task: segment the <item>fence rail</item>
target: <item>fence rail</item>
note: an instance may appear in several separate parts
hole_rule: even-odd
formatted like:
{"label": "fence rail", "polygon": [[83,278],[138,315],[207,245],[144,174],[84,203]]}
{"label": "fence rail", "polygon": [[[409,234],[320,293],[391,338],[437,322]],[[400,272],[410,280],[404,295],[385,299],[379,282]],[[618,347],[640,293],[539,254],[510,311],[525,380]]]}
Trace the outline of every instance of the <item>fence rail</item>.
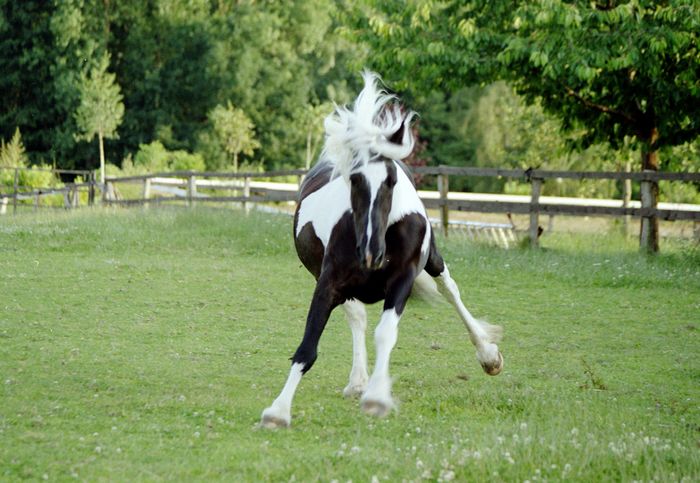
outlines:
{"label": "fence rail", "polygon": [[647,170],[639,172],[611,171],[564,171],[529,169],[511,169],[467,167],[439,166],[413,167],[414,172],[418,174],[435,175],[489,177],[524,178],[528,180],[535,179],[576,179],[580,180],[587,179],[599,179],[646,181],[656,182],[661,181],[675,181],[700,182],[700,173],[690,172],[663,172]]}
{"label": "fence rail", "polygon": [[[24,204],[20,205],[20,201],[33,200],[32,206],[35,211],[40,208],[42,199],[48,196],[63,194],[64,208],[77,208],[80,204],[80,191],[87,192],[87,205],[94,204],[95,196],[98,186],[94,172],[86,170],[74,170],[39,168],[9,167],[0,167],[0,172],[12,171],[13,183],[11,188],[0,184],[0,215],[6,214],[8,206],[11,201],[13,214],[17,212],[19,206],[25,206]],[[65,183],[60,187],[45,187],[37,188],[20,185],[20,174],[24,172],[32,173],[41,172],[47,172],[57,176],[66,175],[75,177],[80,175],[87,181],[80,183]]]}
{"label": "fence rail", "polygon": [[[656,219],[700,221],[700,205],[657,203],[653,184],[663,181],[700,183],[700,173],[643,171],[639,172],[611,172],[561,171],[438,166],[414,168],[417,174],[437,177],[437,191],[419,191],[420,195],[427,207],[440,211],[440,224],[445,232],[450,225],[450,211],[523,214],[530,216],[528,232],[531,243],[536,246],[540,232],[539,215],[554,215],[636,217],[640,219],[642,226],[642,246],[647,246],[649,234],[643,227]],[[254,203],[287,202],[296,200],[298,187],[307,171],[299,169],[264,172],[205,172],[183,171],[119,177],[107,177],[104,187],[96,183],[93,172],[73,170],[57,171],[67,174],[84,176],[89,182],[77,184],[67,184],[61,188],[21,191],[18,182],[20,169],[15,169],[15,182],[11,193],[0,193],[0,213],[4,213],[10,199],[16,212],[19,200],[34,198],[36,208],[41,197],[50,194],[65,193],[65,208],[74,208],[80,203],[78,194],[81,189],[90,191],[88,205],[94,202],[96,189],[102,190],[102,203],[113,205],[145,205],[184,202],[190,206],[200,203],[239,203],[247,209]],[[546,197],[541,195],[544,182],[551,179],[596,180],[624,180],[624,191],[622,200],[608,200]],[[491,177],[527,180],[531,186],[530,196],[495,195],[449,192],[449,179],[455,176]],[[125,197],[118,185],[141,184],[136,196]],[[631,181],[640,183],[641,200],[631,200]],[[265,181],[277,178],[292,178],[297,182],[285,183]]]}
{"label": "fence rail", "polygon": [[[700,220],[700,206],[694,205],[675,206],[664,209],[659,208],[654,187],[660,181],[700,182],[700,173],[678,172],[672,173],[647,170],[640,172],[592,172],[554,171],[534,169],[509,169],[437,166],[439,167],[421,167],[414,170],[420,174],[437,176],[440,195],[438,202],[430,201],[426,204],[441,210],[442,225],[446,228],[449,224],[449,210],[488,212],[500,212],[530,214],[528,234],[532,246],[537,246],[540,232],[539,219],[540,214],[559,214],[583,216],[599,215],[626,216],[640,217],[640,246],[648,250],[654,250],[653,227],[658,219],[671,220]],[[620,202],[621,206],[596,206],[586,201],[576,204],[545,203],[541,196],[543,183],[548,179],[579,179],[617,180],[630,181],[624,184],[623,198]],[[466,201],[450,200],[448,194],[449,176],[470,176],[524,178],[532,185],[529,203],[521,203],[509,201]],[[630,207],[631,181],[639,182],[641,195],[640,207]]]}

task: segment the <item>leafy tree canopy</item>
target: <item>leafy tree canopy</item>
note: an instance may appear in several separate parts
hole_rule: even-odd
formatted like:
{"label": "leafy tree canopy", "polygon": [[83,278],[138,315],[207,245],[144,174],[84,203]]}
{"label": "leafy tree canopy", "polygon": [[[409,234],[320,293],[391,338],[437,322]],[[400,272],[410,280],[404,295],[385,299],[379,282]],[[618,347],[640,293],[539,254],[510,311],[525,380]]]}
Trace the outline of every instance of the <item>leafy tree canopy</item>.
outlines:
{"label": "leafy tree canopy", "polygon": [[123,119],[124,111],[123,97],[115,75],[106,71],[109,65],[109,58],[105,54],[96,68],[92,69],[89,75],[81,74],[80,93],[80,103],[76,111],[75,116],[79,132],[75,137],[80,140],[91,141],[96,135],[105,138],[113,138],[118,136],[117,129]]}
{"label": "leafy tree canopy", "polygon": [[[506,79],[530,101],[539,99],[543,107],[560,118],[565,129],[583,125],[586,130],[581,139],[585,145],[603,140],[619,147],[628,135],[639,141],[645,152],[655,152],[659,147],[677,145],[697,138],[700,133],[700,52],[700,4],[694,0],[646,1],[580,1],[542,0],[535,2],[476,1],[466,2],[455,0],[439,1],[423,0],[409,3],[370,1],[355,10],[357,22],[354,34],[371,45],[375,54],[371,57],[379,68],[417,90],[439,86],[452,89],[497,79]],[[645,167],[656,168],[655,159],[646,158]]]}
{"label": "leafy tree canopy", "polygon": [[254,124],[242,109],[235,108],[229,100],[226,107],[219,105],[214,108],[209,114],[209,118],[216,138],[221,148],[230,158],[234,171],[238,171],[238,157],[241,153],[251,156],[254,150],[259,148],[260,144],[255,137]]}

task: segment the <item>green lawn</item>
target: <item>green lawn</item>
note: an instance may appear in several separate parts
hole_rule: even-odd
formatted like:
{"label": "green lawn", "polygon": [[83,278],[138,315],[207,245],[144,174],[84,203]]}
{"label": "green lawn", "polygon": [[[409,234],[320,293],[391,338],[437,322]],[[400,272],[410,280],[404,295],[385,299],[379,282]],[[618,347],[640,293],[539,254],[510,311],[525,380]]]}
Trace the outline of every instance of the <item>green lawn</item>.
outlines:
{"label": "green lawn", "polygon": [[[504,326],[504,372],[496,378],[484,375],[463,327],[449,305],[411,301],[403,318],[391,365],[399,411],[380,421],[362,414],[357,401],[342,398],[352,359],[350,332],[340,310],[332,316],[320,345],[318,361],[299,386],[289,430],[271,431],[257,428],[260,413],[279,394],[301,335],[314,281],[293,254],[289,217],[210,210],[156,210],[144,211],[103,210],[0,217],[0,480],[79,480],[370,481],[484,481],[699,480],[700,472],[700,251],[697,246],[666,244],[662,255],[651,259],[637,253],[634,240],[605,237],[549,236],[541,251],[495,249],[455,240],[439,242],[471,313]],[[377,321],[379,307],[370,308],[370,320]]]}

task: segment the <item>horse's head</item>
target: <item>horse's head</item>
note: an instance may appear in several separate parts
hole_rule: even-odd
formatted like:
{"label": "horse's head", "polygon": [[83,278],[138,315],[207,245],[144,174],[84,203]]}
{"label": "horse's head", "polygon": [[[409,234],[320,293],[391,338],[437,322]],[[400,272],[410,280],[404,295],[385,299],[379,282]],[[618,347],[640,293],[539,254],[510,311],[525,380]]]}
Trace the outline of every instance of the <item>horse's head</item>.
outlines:
{"label": "horse's head", "polygon": [[345,107],[338,107],[324,122],[326,137],[322,157],[334,166],[334,176],[339,175],[349,182],[355,233],[357,254],[362,267],[374,270],[381,268],[385,261],[385,239],[392,203],[393,191],[398,178],[395,163],[391,160],[400,160],[409,156],[413,149],[414,139],[409,125],[415,113],[407,112],[396,103],[390,104],[397,98],[380,89],[377,75],[367,71],[363,75],[365,86],[355,101],[352,110]]}
{"label": "horse's head", "polygon": [[392,202],[393,192],[397,179],[396,165],[392,161],[385,160],[371,162],[350,174],[350,194],[356,240],[356,251],[360,265],[368,269],[375,270],[380,268],[384,265],[386,250],[385,239]]}

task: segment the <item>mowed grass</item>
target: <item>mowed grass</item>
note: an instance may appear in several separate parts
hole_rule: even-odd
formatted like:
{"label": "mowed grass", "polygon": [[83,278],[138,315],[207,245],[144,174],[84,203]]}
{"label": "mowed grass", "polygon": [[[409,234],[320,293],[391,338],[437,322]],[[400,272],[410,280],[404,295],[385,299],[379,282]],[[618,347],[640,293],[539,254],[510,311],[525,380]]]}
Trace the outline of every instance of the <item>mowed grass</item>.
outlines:
{"label": "mowed grass", "polygon": [[[700,476],[700,253],[697,246],[665,245],[663,255],[651,258],[636,253],[635,242],[607,236],[579,238],[565,235],[545,237],[543,251],[494,249],[457,240],[439,241],[470,312],[504,327],[505,370],[498,378],[482,373],[462,325],[449,305],[412,300],[401,322],[399,340],[391,360],[398,411],[381,421],[361,414],[358,402],[341,397],[350,370],[351,338],[341,310],[333,314],[321,341],[318,362],[302,382],[294,402],[291,429],[272,431],[257,428],[261,411],[276,397],[286,379],[290,358],[301,338],[314,281],[293,254],[290,219],[280,216],[204,210],[96,211],[0,218],[0,479],[116,481],[201,480],[244,481],[555,481],[630,480],[697,481]],[[369,310],[372,331],[380,311],[376,305]]]}

